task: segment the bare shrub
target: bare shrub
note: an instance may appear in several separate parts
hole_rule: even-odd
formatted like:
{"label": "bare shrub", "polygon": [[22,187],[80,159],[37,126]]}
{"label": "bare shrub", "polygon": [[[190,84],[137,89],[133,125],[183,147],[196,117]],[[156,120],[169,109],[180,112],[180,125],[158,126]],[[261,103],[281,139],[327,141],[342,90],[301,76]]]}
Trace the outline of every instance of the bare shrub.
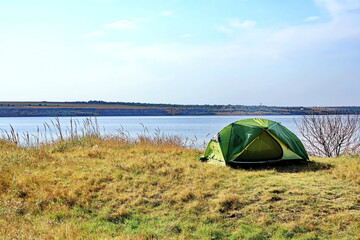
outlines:
{"label": "bare shrub", "polygon": [[295,121],[300,133],[305,141],[305,145],[310,155],[332,157],[337,157],[343,154],[358,154],[360,149],[360,115],[304,115],[299,123]]}

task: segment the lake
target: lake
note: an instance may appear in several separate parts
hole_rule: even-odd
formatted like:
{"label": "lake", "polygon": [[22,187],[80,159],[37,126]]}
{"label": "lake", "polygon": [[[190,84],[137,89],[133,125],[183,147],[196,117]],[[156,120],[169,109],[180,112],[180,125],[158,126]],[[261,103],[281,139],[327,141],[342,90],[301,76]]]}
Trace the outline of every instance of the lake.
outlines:
{"label": "lake", "polygon": [[[183,138],[196,139],[198,143],[208,142],[214,135],[227,125],[240,119],[253,118],[264,118],[279,122],[299,136],[297,128],[294,119],[300,119],[302,117],[298,115],[273,115],[263,116],[259,115],[253,116],[220,116],[145,116],[123,117],[96,117],[99,126],[102,134],[116,134],[118,129],[122,128],[133,138],[137,137],[137,134],[144,132],[144,125],[147,129],[149,134],[153,134],[158,128],[163,133],[176,135]],[[36,135],[38,126],[43,133],[43,124],[56,120],[52,117],[0,117],[0,129],[8,131],[10,130],[10,125],[20,134],[27,133]],[[69,128],[71,119],[77,119],[80,123],[87,118],[85,117],[59,117],[60,122],[63,129]]]}

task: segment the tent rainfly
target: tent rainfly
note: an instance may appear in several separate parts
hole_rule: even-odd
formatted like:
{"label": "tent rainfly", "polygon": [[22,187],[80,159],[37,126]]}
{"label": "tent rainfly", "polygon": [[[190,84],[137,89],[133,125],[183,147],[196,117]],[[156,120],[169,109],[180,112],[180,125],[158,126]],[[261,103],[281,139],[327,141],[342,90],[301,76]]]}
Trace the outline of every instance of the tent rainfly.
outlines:
{"label": "tent rainfly", "polygon": [[309,159],[306,151],[302,143],[297,136],[285,127],[280,124],[280,123],[264,119],[255,118],[251,119],[246,119],[237,121],[225,127],[211,139],[206,149],[205,154],[200,160],[214,163],[227,164],[229,165],[247,163],[265,163],[284,160],[303,160],[305,161]]}

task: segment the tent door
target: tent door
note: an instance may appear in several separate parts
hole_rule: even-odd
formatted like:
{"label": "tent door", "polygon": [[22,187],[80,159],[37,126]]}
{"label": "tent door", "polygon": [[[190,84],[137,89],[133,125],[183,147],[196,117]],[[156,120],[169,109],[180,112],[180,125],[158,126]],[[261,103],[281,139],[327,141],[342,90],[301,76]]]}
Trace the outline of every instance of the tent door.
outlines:
{"label": "tent door", "polygon": [[237,157],[235,161],[248,162],[254,161],[255,162],[260,161],[273,160],[277,160],[282,159],[283,155],[283,151],[281,146],[265,129],[253,142],[249,144],[241,154]]}

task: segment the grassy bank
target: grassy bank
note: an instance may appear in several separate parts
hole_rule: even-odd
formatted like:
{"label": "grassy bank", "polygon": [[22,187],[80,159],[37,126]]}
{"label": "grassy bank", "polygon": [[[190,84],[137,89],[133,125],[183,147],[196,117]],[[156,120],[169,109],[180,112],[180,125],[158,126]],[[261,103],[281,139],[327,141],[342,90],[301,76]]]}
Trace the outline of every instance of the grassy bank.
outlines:
{"label": "grassy bank", "polygon": [[266,167],[257,169],[235,169],[199,162],[197,157],[203,153],[198,150],[186,149],[170,141],[153,141],[141,138],[136,141],[116,139],[101,140],[94,138],[84,138],[50,144],[37,148],[21,148],[5,141],[0,141],[0,239],[360,239],[360,157],[326,158],[313,158],[311,164]]}

